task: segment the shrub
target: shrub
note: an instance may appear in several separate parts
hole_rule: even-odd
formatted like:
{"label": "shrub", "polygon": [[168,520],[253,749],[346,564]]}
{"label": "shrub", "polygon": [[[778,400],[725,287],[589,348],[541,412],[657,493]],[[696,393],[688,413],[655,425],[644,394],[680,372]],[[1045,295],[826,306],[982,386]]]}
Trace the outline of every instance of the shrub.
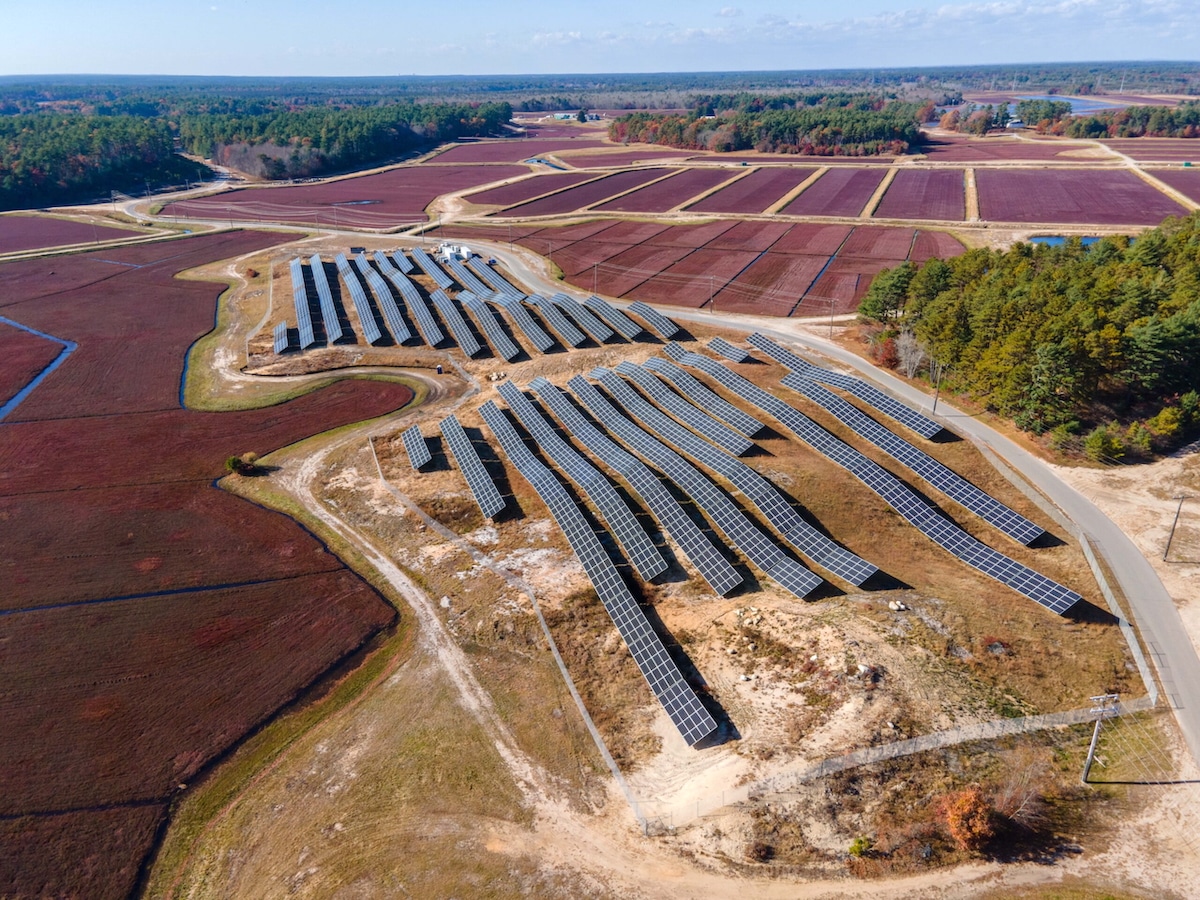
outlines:
{"label": "shrub", "polygon": [[950,836],[961,850],[976,851],[985,846],[994,834],[993,808],[980,787],[974,786],[943,797],[939,805],[939,811],[943,818]]}
{"label": "shrub", "polygon": [[1083,445],[1084,451],[1089,458],[1098,461],[1113,461],[1121,459],[1126,454],[1126,449],[1121,439],[1110,424],[1097,427],[1086,436]]}
{"label": "shrub", "polygon": [[858,836],[851,844],[848,851],[850,855],[856,858],[860,858],[869,852],[873,846],[871,839],[865,836]]}

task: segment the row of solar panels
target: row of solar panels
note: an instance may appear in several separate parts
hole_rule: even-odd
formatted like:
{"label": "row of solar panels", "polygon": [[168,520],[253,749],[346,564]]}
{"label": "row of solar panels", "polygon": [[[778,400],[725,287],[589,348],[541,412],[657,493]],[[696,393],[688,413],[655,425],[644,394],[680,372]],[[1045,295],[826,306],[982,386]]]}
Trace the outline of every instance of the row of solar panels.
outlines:
{"label": "row of solar panels", "polygon": [[[451,256],[443,263],[462,287],[458,300],[474,314],[491,346],[507,362],[522,352],[492,308],[503,310],[512,323],[539,352],[548,352],[558,343],[573,349],[590,338],[601,344],[618,334],[629,341],[641,333],[642,327],[608,302],[593,296],[582,302],[562,293],[549,298],[525,295],[477,256],[464,262]],[[392,338],[398,344],[421,338],[434,348],[447,338],[424,297],[405,273],[414,268],[402,251],[396,251],[391,258],[375,250],[376,271],[362,252],[353,259],[374,298],[373,306],[344,253],[334,258],[339,272],[346,285],[368,343],[376,344],[388,337],[374,311],[380,310]],[[417,266],[439,285],[430,298],[456,343],[471,358],[485,349],[453,300],[444,292],[456,286],[440,264],[419,247],[411,251]],[[308,266],[319,301],[327,343],[332,344],[345,334],[319,255],[312,256]],[[299,345],[302,351],[316,344],[303,263],[298,257],[290,262]],[[631,309],[643,317],[651,329],[666,340],[679,332],[677,324],[645,304],[632,304]],[[274,349],[277,354],[291,349],[286,323],[276,327]],[[411,331],[400,306],[379,272],[392,284],[420,333],[419,338]],[[541,322],[530,313],[535,310]]]}

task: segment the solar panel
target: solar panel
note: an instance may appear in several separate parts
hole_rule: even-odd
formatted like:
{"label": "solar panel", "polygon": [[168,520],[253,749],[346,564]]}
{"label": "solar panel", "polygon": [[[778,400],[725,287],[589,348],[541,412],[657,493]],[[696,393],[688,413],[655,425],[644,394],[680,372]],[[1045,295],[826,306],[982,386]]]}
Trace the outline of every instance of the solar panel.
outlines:
{"label": "solar panel", "polygon": [[715,731],[717,724],[688,684],[605,551],[576,504],[550,471],[533,456],[494,402],[490,401],[481,408],[483,418],[517,469],[536,491],[546,504],[593,584],[599,597],[628,647],[635,662],[651,689],[686,742],[693,746]]}
{"label": "solar panel", "polygon": [[294,305],[296,313],[298,326],[299,344],[301,350],[306,349],[314,344],[316,340],[313,331],[313,327],[303,272],[303,267],[300,258],[294,258],[290,264],[290,269],[293,292]]}
{"label": "solar panel", "polygon": [[678,390],[694,404],[701,409],[706,410],[727,423],[748,437],[753,437],[765,427],[763,423],[743,411],[712,391],[701,382],[672,362],[652,356],[644,362],[644,367],[667,379]]}
{"label": "solar panel", "polygon": [[628,340],[632,340],[642,333],[643,328],[618,309],[599,297],[592,295],[582,301],[583,306],[595,313],[619,334]]}
{"label": "solar panel", "polygon": [[560,390],[543,377],[537,377],[530,385],[545,407],[549,408],[563,425],[585,448],[628,482],[635,494],[641,498],[666,531],[679,545],[683,552],[717,594],[723,596],[742,583],[743,578],[726,559],[705,533],[701,530],[654,474],[636,457],[622,449],[588,421]]}
{"label": "solar panel", "polygon": [[397,249],[391,256],[396,266],[402,274],[408,275],[412,272],[414,267],[412,262],[404,254],[402,250]]}
{"label": "solar panel", "polygon": [[493,289],[483,282],[456,257],[450,256],[442,260],[442,265],[462,287],[480,296],[492,293]]}
{"label": "solar panel", "polygon": [[640,301],[636,301],[629,306],[629,310],[635,313],[648,323],[651,329],[664,339],[670,339],[680,330],[678,325],[652,307]]}
{"label": "solar panel", "polygon": [[457,298],[476,316],[488,340],[499,355],[507,361],[511,361],[521,354],[521,350],[507,335],[496,316],[488,305],[468,291],[461,291]]}
{"label": "solar panel", "polygon": [[586,335],[567,319],[558,306],[546,298],[539,295],[530,295],[525,302],[537,309],[543,319],[557,334],[564,345],[573,348],[577,347],[587,339]]}
{"label": "solar panel", "polygon": [[497,390],[537,444],[593,502],[643,580],[649,581],[667,569],[668,564],[645,532],[628,506],[604,476],[559,435],[534,406],[511,381],[505,381]]}
{"label": "solar panel", "polygon": [[[417,327],[430,347],[435,347],[443,341],[445,337],[436,319],[432,314],[416,286],[394,267],[386,255],[379,251],[375,251],[374,258],[384,276],[390,281],[402,298],[416,322]],[[393,313],[400,324],[407,328],[398,305],[383,285],[386,300],[380,301],[385,316],[394,332],[398,328],[392,320]],[[377,296],[380,290],[376,289]]]}
{"label": "solar panel", "polygon": [[334,260],[343,281],[347,286],[368,343],[374,344],[382,340],[383,336],[362,286],[344,255],[339,253]]}
{"label": "solar panel", "polygon": [[759,511],[783,537],[803,555],[852,584],[859,587],[876,572],[877,568],[836,543],[798,514],[770,481],[741,461],[698,438],[654,409],[611,372],[599,369],[592,372],[632,418],[646,426],[661,439],[698,463],[728,479]]}
{"label": "solar panel", "polygon": [[322,262],[319,255],[315,254],[309,260],[310,268],[319,299],[327,342],[331,344],[344,337],[336,308],[334,304]]}
{"label": "solar panel", "polygon": [[750,353],[743,349],[718,336],[712,339],[708,344],[709,348],[719,355],[738,363],[744,363],[751,359]]}
{"label": "solar panel", "polygon": [[814,365],[762,335],[755,333],[748,338],[748,342],[785,366],[816,381],[844,390],[858,397],[879,411],[899,422],[928,440],[943,431],[943,426],[863,380],[852,376],[834,372]]}
{"label": "solar panel", "polygon": [[289,339],[287,321],[282,321],[275,326],[273,335],[274,353],[279,354],[286,352],[289,348]]}
{"label": "solar panel", "polygon": [[552,302],[573,319],[578,326],[598,343],[602,343],[615,335],[614,331],[573,297],[562,293],[557,293],[550,298]]}
{"label": "solar panel", "polygon": [[631,380],[648,394],[654,403],[707,439],[736,456],[740,456],[756,446],[752,441],[719,422],[677,394],[650,372],[628,361],[622,361],[614,371]]}
{"label": "solar panel", "polygon": [[423,249],[418,247],[411,250],[412,257],[418,267],[435,282],[438,287],[444,290],[453,288],[453,282],[441,268]]}
{"label": "solar panel", "polygon": [[490,298],[490,302],[506,311],[517,326],[540,352],[546,353],[555,345],[555,341],[536,323],[524,305],[521,299],[495,294]]}
{"label": "solar panel", "polygon": [[419,425],[414,425],[402,433],[402,440],[413,469],[418,470],[432,461],[432,456],[427,443],[420,430]]}
{"label": "solar panel", "polygon": [[784,385],[797,391],[828,411],[849,428],[906,466],[953,500],[1020,542],[1028,545],[1046,533],[1042,528],[983,491],[937,460],[893,433],[849,403],[797,372],[790,372],[783,380]]}
{"label": "solar panel", "polygon": [[458,309],[446,294],[439,289],[431,295],[431,300],[440,313],[458,345],[468,357],[474,357],[483,349]]}
{"label": "solar panel", "polygon": [[1079,594],[985,545],[948,520],[889,472],[834,436],[785,402],[741,377],[716,361],[695,353],[686,353],[681,361],[710,375],[723,386],[772,415],[800,439],[852,473],[924,534],[964,562],[1061,616],[1082,598]]}
{"label": "solar panel", "polygon": [[472,256],[465,262],[470,270],[489,285],[492,290],[508,296],[522,296],[522,292],[519,290],[502,275],[477,256]]}
{"label": "solar panel", "polygon": [[633,423],[581,376],[574,376],[569,383],[571,390],[603,427],[654,466],[684,491],[738,550],[765,574],[772,574],[782,587],[801,599],[821,584],[821,578],[784,554],[777,544],[739,509],[720,488],[677,452]]}
{"label": "solar panel", "polygon": [[456,416],[451,415],[440,422],[440,428],[446,444],[467,481],[476,502],[484,518],[491,518],[498,514],[506,505],[494,482],[484,466],[476,449],[467,436]]}

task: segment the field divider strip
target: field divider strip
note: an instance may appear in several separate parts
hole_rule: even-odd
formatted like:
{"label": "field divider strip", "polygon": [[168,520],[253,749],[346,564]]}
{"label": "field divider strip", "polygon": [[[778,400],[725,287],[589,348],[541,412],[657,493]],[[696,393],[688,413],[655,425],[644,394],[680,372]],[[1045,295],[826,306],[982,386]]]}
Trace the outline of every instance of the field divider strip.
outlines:
{"label": "field divider strip", "polygon": [[980,219],[978,189],[974,167],[965,167],[964,172],[964,195],[965,205],[964,214],[966,222],[978,222]]}
{"label": "field divider strip", "polygon": [[894,166],[889,166],[880,183],[869,198],[860,215],[861,218],[871,218],[900,170]]}
{"label": "field divider strip", "polygon": [[1157,178],[1151,172],[1144,170],[1139,164],[1130,168],[1142,180],[1171,199],[1182,204],[1187,209],[1194,211],[1200,208],[1200,203]]}
{"label": "field divider strip", "polygon": [[820,178],[830,170],[831,166],[821,166],[807,178],[798,185],[786,193],[778,200],[763,211],[762,215],[774,215],[779,213]]}
{"label": "field divider strip", "polygon": [[640,810],[640,805],[607,747],[592,719],[559,651],[531,584],[496,563],[488,556],[427,513],[385,478],[372,438],[368,441],[381,484],[400,504],[410,511],[428,527],[469,555],[475,562],[491,571],[528,598],[565,684],[597,749],[629,805],[642,829],[646,830],[646,822]]}

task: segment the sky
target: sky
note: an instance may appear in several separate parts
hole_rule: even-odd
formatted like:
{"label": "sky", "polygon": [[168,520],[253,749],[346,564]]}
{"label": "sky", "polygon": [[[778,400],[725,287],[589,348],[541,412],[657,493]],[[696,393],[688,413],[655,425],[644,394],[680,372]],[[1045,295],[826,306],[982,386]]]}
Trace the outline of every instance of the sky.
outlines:
{"label": "sky", "polygon": [[67,73],[287,76],[346,76],[724,71],[958,65],[1069,61],[1190,60],[1200,59],[1200,18],[1193,0],[850,0],[842,3],[705,0],[506,2],[499,0],[461,0],[437,5],[367,0],[338,4],[308,0],[0,0],[0,75]]}

